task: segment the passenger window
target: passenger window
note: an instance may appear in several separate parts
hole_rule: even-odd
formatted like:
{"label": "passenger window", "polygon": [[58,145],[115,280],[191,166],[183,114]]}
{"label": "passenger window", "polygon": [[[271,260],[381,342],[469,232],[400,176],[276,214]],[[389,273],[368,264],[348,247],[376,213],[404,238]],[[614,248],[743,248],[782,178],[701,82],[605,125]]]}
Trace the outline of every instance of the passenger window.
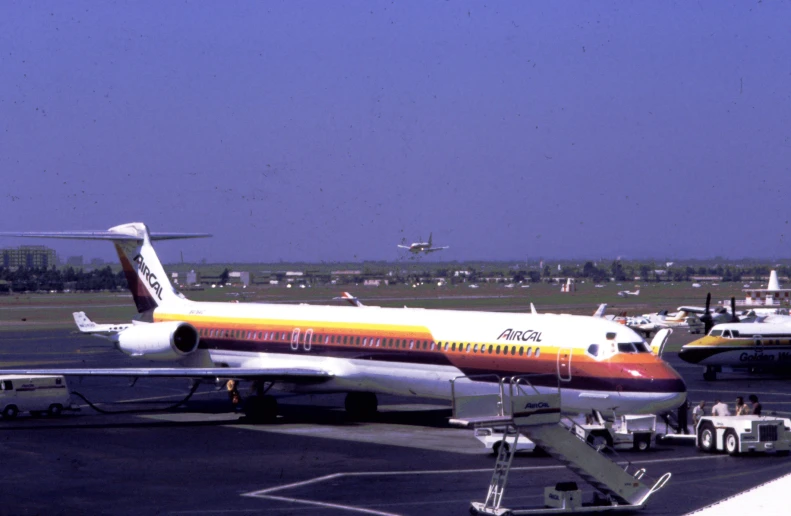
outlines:
{"label": "passenger window", "polygon": [[435,344],[432,340],[431,347],[432,352],[434,349],[435,351]]}
{"label": "passenger window", "polygon": [[478,351],[478,344],[476,343],[473,347],[473,351],[476,352]]}
{"label": "passenger window", "polygon": [[468,343],[467,342],[466,348],[466,352],[469,353],[470,351],[471,345]]}
{"label": "passenger window", "polygon": [[530,357],[532,353],[532,347],[528,347],[526,355],[528,357]]}
{"label": "passenger window", "polygon": [[414,340],[410,340],[410,344],[409,348],[412,349],[414,349],[414,345],[415,341]]}
{"label": "passenger window", "polygon": [[344,336],[343,339],[343,343],[345,346],[348,342],[348,336]]}
{"label": "passenger window", "polygon": [[523,356],[523,351],[524,351],[523,347],[520,346],[519,349],[519,356]]}
{"label": "passenger window", "polygon": [[540,348],[536,348],[535,351],[535,355],[534,355],[537,359],[540,355]]}
{"label": "passenger window", "polygon": [[492,355],[493,349],[493,345],[489,345],[488,351],[490,355],[491,353]]}
{"label": "passenger window", "polygon": [[496,348],[496,354],[500,354],[501,347],[499,344]]}
{"label": "passenger window", "polygon": [[515,355],[516,351],[516,346],[512,346],[511,349],[511,354],[512,356]]}
{"label": "passenger window", "polygon": [[360,345],[360,340],[361,340],[359,336],[356,339],[356,345],[360,346],[358,345]]}

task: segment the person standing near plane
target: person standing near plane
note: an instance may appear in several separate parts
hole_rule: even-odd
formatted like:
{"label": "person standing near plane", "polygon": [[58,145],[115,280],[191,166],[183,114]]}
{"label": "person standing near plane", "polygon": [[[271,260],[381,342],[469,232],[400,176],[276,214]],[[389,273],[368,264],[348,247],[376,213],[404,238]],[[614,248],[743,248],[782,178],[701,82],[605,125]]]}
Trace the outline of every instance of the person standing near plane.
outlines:
{"label": "person standing near plane", "polygon": [[690,405],[689,401],[685,400],[677,409],[677,416],[679,431],[679,433],[684,435],[689,434],[688,423],[688,413]]}
{"label": "person standing near plane", "polygon": [[755,394],[751,394],[748,398],[751,404],[751,410],[752,414],[760,416],[762,411],[762,406],[758,399],[758,398]]}
{"label": "person standing near plane", "polygon": [[715,404],[712,408],[712,416],[731,416],[730,411],[726,403],[716,399]]}
{"label": "person standing near plane", "polygon": [[706,402],[701,400],[698,405],[693,408],[692,412],[693,428],[697,428],[698,423],[704,415],[705,408]]}
{"label": "person standing near plane", "polygon": [[736,398],[735,409],[735,416],[747,415],[751,414],[750,413],[750,407],[744,403],[743,397],[739,396]]}

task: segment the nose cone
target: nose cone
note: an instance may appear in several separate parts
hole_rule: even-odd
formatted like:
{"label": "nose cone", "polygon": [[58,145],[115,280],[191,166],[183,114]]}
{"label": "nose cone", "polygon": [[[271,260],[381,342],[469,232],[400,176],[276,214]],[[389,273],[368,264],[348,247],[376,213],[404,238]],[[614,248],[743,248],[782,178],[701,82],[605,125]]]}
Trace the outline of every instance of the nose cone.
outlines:
{"label": "nose cone", "polygon": [[679,358],[689,363],[698,364],[707,358],[719,352],[715,345],[716,339],[707,336],[696,340],[683,346],[682,347],[678,354]]}

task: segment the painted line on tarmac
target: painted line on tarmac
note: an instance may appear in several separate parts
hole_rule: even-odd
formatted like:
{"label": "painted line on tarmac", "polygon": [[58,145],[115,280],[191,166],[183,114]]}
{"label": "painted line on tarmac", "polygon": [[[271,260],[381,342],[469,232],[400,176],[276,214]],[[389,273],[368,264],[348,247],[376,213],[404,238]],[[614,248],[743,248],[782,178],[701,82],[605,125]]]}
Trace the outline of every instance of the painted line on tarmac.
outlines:
{"label": "painted line on tarmac", "polygon": [[[301,481],[241,494],[241,496],[259,499],[285,502],[330,508],[341,509],[349,511],[382,516],[394,516],[394,514],[356,506],[336,504],[300,498],[277,496],[272,493],[311,485],[331,480],[347,477],[356,477],[420,475],[444,475],[476,473],[487,473],[492,471],[492,467],[486,468],[447,470],[401,471],[357,472],[336,473]],[[639,461],[631,461],[631,464],[653,464],[673,462],[720,459],[730,457],[726,455],[706,455],[706,456],[643,460]],[[568,469],[563,465],[556,465],[552,466],[536,466],[514,467],[510,471],[534,471],[563,470]],[[622,464],[626,462],[618,462]]]}

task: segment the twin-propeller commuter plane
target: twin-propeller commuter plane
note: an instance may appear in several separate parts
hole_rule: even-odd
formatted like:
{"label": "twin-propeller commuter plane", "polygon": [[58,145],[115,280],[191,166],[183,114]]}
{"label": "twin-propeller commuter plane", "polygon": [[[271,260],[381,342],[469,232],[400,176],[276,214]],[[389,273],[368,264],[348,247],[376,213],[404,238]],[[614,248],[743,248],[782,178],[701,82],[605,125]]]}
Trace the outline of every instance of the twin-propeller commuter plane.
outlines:
{"label": "twin-propeller commuter plane", "polygon": [[249,398],[245,409],[251,418],[267,422],[277,417],[277,400],[266,392],[270,388],[299,393],[347,393],[346,410],[357,415],[369,415],[377,410],[377,393],[450,400],[452,379],[465,375],[473,380],[456,385],[457,394],[497,393],[499,378],[534,375],[529,381],[540,391],[555,392],[559,384],[563,411],[579,413],[593,409],[623,413],[648,413],[669,410],[684,402],[687,388],[675,370],[650,351],[644,339],[625,326],[600,318],[565,315],[521,314],[400,308],[291,305],[252,303],[194,302],[185,298],[172,287],[150,241],[208,235],[150,233],[143,223],[130,223],[99,232],[14,233],[15,236],[108,240],[114,242],[139,314],[131,324],[96,325],[82,313],[74,314],[81,331],[109,337],[123,353],[170,364],[164,367],[23,370],[25,374],[50,374],[143,377],[184,377],[214,381],[231,379],[257,382],[259,395]]}

